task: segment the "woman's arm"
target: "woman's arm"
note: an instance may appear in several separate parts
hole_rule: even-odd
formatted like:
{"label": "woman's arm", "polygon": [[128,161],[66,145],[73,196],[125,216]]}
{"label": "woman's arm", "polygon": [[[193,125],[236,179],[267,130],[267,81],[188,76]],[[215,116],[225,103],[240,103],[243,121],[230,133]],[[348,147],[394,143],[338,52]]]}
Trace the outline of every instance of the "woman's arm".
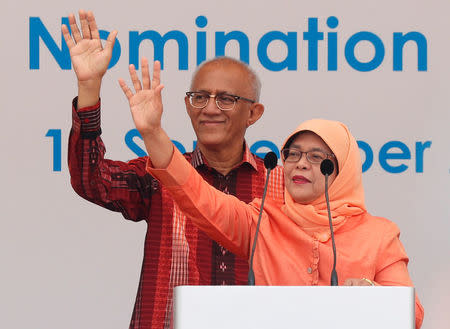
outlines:
{"label": "woman's arm", "polygon": [[244,258],[248,259],[250,245],[255,226],[254,217],[258,212],[256,208],[241,201],[235,197],[221,192],[209,185],[185,159],[175,147],[170,164],[164,169],[155,169],[152,165],[152,161],[148,161],[147,171],[164,185],[183,212],[189,218],[203,231],[215,240],[234,253]]}
{"label": "woman's arm", "polygon": [[183,157],[174,146],[166,133],[161,126],[161,119],[163,110],[161,94],[163,86],[160,82],[160,63],[156,61],[153,68],[153,77],[151,81],[147,61],[144,57],[142,63],[142,84],[139,79],[134,66],[130,65],[130,74],[135,92],[133,93],[123,80],[119,80],[120,86],[128,99],[133,119],[137,129],[142,136],[150,159],[147,165],[148,172],[162,183],[169,191],[182,212],[187,215],[190,219],[213,239],[224,245],[229,250],[243,257],[247,257],[249,249],[252,223],[252,207],[240,201],[236,198],[225,194],[217,190],[208,184]]}
{"label": "woman's arm", "polygon": [[[377,262],[375,280],[379,285],[392,286],[414,286],[408,272],[407,265],[409,260],[404,247],[399,238],[400,232],[398,227],[394,223],[390,222],[384,234],[384,238],[380,246],[379,253],[377,257]],[[415,301],[416,329],[420,329],[424,316],[424,310],[419,300],[416,291]]]}

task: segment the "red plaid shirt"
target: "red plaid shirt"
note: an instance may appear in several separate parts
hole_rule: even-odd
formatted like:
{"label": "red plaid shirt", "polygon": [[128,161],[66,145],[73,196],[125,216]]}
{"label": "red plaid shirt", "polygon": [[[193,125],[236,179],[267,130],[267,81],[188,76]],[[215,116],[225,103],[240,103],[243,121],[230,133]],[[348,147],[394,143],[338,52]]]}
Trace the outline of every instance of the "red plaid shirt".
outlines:
{"label": "red plaid shirt", "polygon": [[[104,158],[105,147],[100,137],[100,102],[94,106],[76,110],[76,97],[72,107],[73,119],[69,142],[68,159],[72,186],[79,195],[89,201],[111,210],[121,212],[126,219],[135,221],[146,220],[148,225],[144,249],[144,257],[139,285],[130,328],[172,328],[172,295],[173,287],[179,285],[247,285],[248,261],[238,258],[197,229],[180,211],[164,187],[155,179],[146,172],[147,157],[141,157],[127,162],[113,161]],[[245,146],[243,161],[225,176],[209,167],[198,148],[184,155],[192,165],[212,186],[226,193],[234,195],[244,202],[250,202],[256,197],[262,197],[266,173],[263,160],[250,153],[249,148]],[[282,169],[278,167],[272,171],[268,189],[268,197],[279,199],[283,197],[284,185]]]}

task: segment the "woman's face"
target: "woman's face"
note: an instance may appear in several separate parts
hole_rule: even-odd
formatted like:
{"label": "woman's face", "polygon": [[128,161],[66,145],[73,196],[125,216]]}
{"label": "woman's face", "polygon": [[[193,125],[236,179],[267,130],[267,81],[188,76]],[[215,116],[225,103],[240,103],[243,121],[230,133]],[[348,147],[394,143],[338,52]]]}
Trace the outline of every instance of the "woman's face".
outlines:
{"label": "woman's face", "polygon": [[[325,191],[325,177],[320,170],[320,163],[312,163],[308,161],[306,154],[303,154],[300,160],[296,162],[284,161],[285,183],[287,190],[295,202],[303,204],[308,204],[320,197]],[[327,154],[333,154],[331,150],[319,136],[311,132],[306,131],[299,134],[290,145],[288,149],[296,149],[303,152],[321,151]],[[336,177],[336,173],[337,163],[334,157],[329,157],[335,165],[335,169],[328,179],[329,187]]]}

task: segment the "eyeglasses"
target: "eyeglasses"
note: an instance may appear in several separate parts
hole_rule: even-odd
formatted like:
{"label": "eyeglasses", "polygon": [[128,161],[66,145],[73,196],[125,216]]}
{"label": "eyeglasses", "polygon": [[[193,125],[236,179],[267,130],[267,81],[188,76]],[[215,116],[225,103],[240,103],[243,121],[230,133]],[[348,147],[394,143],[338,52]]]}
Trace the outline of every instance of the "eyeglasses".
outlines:
{"label": "eyeglasses", "polygon": [[228,94],[227,93],[211,94],[204,92],[193,92],[189,91],[191,92],[186,92],[186,94],[189,98],[190,104],[195,108],[201,109],[207,106],[208,102],[209,102],[210,98],[214,98],[217,106],[220,110],[227,111],[232,110],[235,106],[235,105],[238,100],[242,100],[247,101],[251,103],[255,103],[256,101],[246,98],[239,96]]}
{"label": "eyeglasses", "polygon": [[318,150],[314,150],[306,152],[301,151],[297,149],[292,148],[288,148],[281,151],[282,155],[282,159],[286,162],[288,162],[292,163],[297,162],[302,158],[303,154],[305,154],[308,161],[313,164],[318,164],[322,162],[324,160],[331,157],[334,158],[334,154],[325,153],[325,152]]}

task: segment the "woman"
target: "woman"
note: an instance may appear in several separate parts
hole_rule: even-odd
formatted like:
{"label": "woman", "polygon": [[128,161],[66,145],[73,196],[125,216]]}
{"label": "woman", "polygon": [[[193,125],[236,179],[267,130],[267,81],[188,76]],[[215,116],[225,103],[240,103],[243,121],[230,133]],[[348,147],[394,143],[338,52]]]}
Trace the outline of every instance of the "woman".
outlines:
{"label": "woman", "polygon": [[[285,173],[285,197],[284,202],[267,199],[264,208],[254,262],[256,285],[329,285],[333,257],[324,191],[324,177],[320,171],[320,162],[327,158],[333,161],[336,169],[329,178],[329,194],[337,251],[337,272],[340,279],[339,284],[358,285],[413,286],[407,268],[408,258],[399,238],[399,230],[395,224],[385,219],[370,215],[365,208],[360,156],[356,141],[344,124],[334,121],[317,119],[303,122],[286,140],[282,148],[282,156]],[[236,254],[249,259],[261,202],[258,198],[248,204],[242,202],[211,187],[186,161],[173,145],[161,126],[162,108],[160,94],[162,87],[159,83],[159,78],[154,78],[151,88],[151,102],[141,107],[132,106],[133,119],[142,136],[151,160],[147,167],[148,172],[159,180],[170,192],[182,211],[198,226],[211,237]],[[423,309],[416,295],[416,328],[420,328],[423,318]],[[128,88],[120,83],[130,101],[133,95]],[[155,75],[159,77],[159,65],[155,63]]]}

